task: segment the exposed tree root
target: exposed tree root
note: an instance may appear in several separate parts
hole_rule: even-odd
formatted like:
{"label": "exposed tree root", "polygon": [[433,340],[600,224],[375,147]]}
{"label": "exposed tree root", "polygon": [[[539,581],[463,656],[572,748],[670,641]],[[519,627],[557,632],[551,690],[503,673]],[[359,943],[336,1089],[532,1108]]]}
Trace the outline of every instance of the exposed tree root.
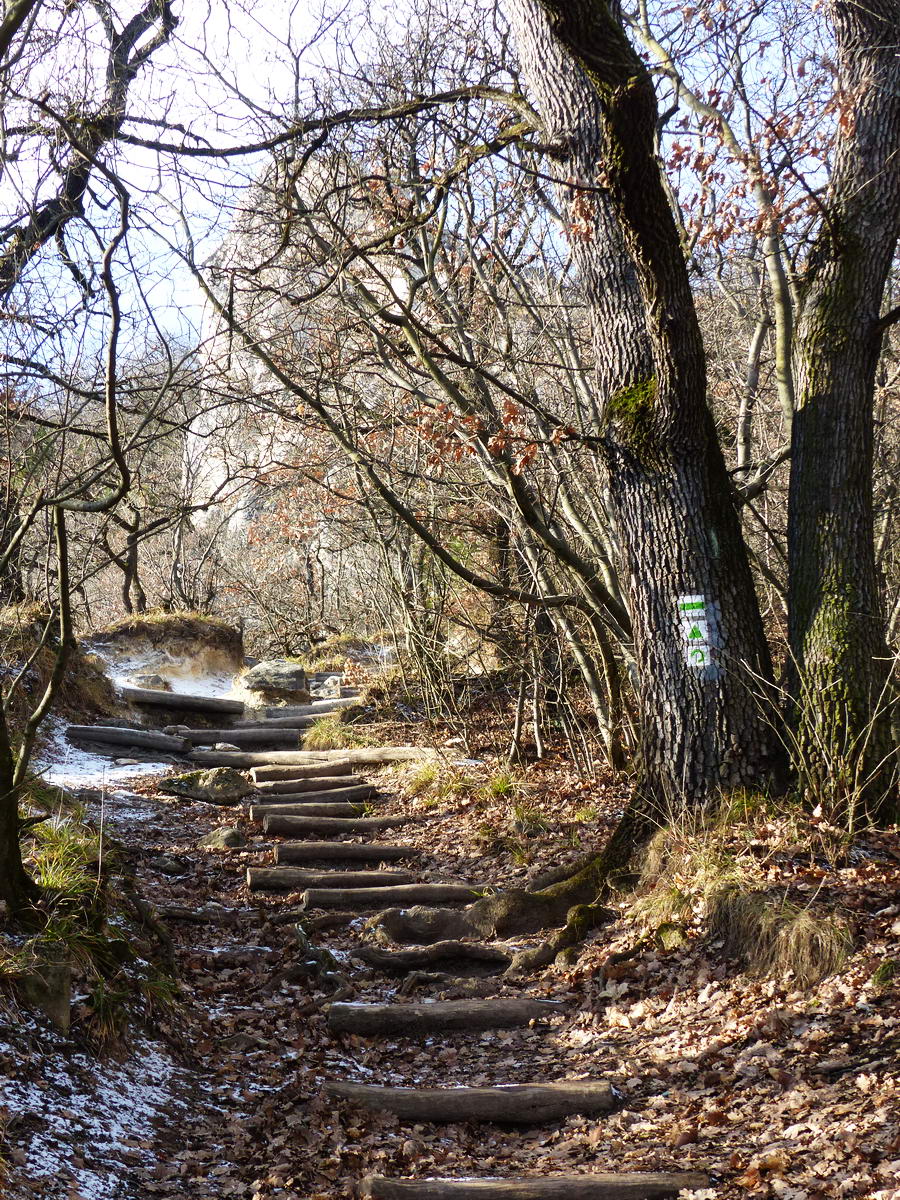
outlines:
{"label": "exposed tree root", "polygon": [[610,919],[610,913],[600,902],[608,892],[611,881],[622,875],[636,852],[643,846],[658,826],[645,802],[636,799],[629,807],[604,849],[594,857],[580,863],[574,873],[558,882],[534,892],[514,890],[484,897],[462,910],[418,906],[410,909],[390,908],[380,913],[370,922],[380,939],[404,943],[431,944],[445,939],[508,937],[564,926],[554,939],[532,952],[528,960],[519,955],[510,970],[526,970],[551,961],[559,950],[577,944],[591,928]]}

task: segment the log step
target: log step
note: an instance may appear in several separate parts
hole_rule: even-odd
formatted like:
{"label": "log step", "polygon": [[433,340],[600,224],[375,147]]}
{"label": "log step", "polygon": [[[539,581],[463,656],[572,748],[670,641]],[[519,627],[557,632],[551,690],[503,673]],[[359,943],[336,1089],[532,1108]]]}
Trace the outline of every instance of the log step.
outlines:
{"label": "log step", "polygon": [[66,728],[66,738],[71,741],[87,741],[103,744],[138,747],[159,750],[166,753],[184,753],[188,747],[188,742],[183,738],[149,730],[137,730],[123,727],[89,726],[72,725]]}
{"label": "log step", "polygon": [[310,728],[317,718],[309,716],[295,716],[292,717],[267,718],[263,720],[256,719],[239,722],[235,727],[239,728],[304,730]]}
{"label": "log step", "polygon": [[387,888],[352,887],[345,889],[321,889],[311,888],[303,892],[300,905],[307,908],[376,909],[397,906],[467,903],[478,899],[484,894],[482,889],[476,889],[466,885],[442,883],[444,884],[413,883]]}
{"label": "log step", "polygon": [[276,863],[281,864],[334,860],[348,860],[372,862],[385,862],[418,857],[422,854],[417,848],[398,845],[383,845],[368,843],[295,841],[280,843],[276,848]]}
{"label": "log step", "polygon": [[311,889],[351,888],[376,890],[414,882],[415,874],[404,870],[382,871],[320,871],[290,868],[249,867],[247,871],[247,882],[250,891],[292,891]]}
{"label": "log step", "polygon": [[286,748],[300,748],[300,735],[298,730],[292,729],[235,726],[223,729],[181,729],[179,735],[194,745],[212,745],[217,742],[228,742],[240,747],[279,746]]}
{"label": "log step", "polygon": [[271,751],[267,752],[217,751],[194,751],[190,757],[196,764],[206,766],[229,766],[239,769],[268,766],[300,766],[312,763],[324,763],[332,759],[336,761],[348,760],[353,763],[373,765],[402,761],[430,761],[434,756],[432,751],[419,747],[378,747],[320,751]]}
{"label": "log step", "polygon": [[343,776],[352,776],[353,766],[348,759],[310,763],[306,765],[294,766],[263,766],[254,768],[249,772],[256,785],[278,781],[283,782]]}
{"label": "log step", "polygon": [[349,774],[337,774],[339,775],[269,781],[256,781],[257,790],[267,798],[282,795],[294,796],[303,793],[344,788],[352,788],[369,786],[363,777]]}
{"label": "log step", "polygon": [[511,955],[495,946],[452,940],[445,940],[428,946],[402,950],[387,950],[374,946],[362,946],[353,951],[353,957],[369,965],[393,974],[405,974],[413,970],[450,964],[454,965],[454,973],[458,974],[478,966],[490,973],[502,971],[512,963]]}
{"label": "log step", "polygon": [[366,782],[352,787],[278,793],[263,793],[264,803],[270,805],[281,805],[318,803],[353,802],[367,801],[379,795],[377,788]]}
{"label": "log step", "polygon": [[381,1176],[369,1176],[360,1182],[360,1195],[368,1200],[666,1200],[677,1195],[682,1189],[695,1190],[709,1187],[709,1176],[695,1172],[653,1172],[649,1173],[606,1173],[526,1178],[404,1179],[392,1179]]}
{"label": "log step", "polygon": [[307,802],[298,804],[290,802],[250,806],[250,819],[262,823],[269,817],[284,814],[290,816],[332,818],[350,818],[361,817],[365,811],[365,805],[361,803],[340,802],[328,803]]}
{"label": "log step", "polygon": [[131,704],[151,705],[191,711],[243,714],[244,710],[244,702],[218,697],[199,696],[151,689],[124,687],[121,692],[122,698]]}
{"label": "log step", "polygon": [[280,707],[270,707],[265,710],[267,719],[288,719],[307,716],[318,717],[358,704],[358,693],[350,696],[314,701],[306,704]]}
{"label": "log step", "polygon": [[412,818],[401,816],[365,817],[349,819],[325,817],[286,815],[274,813],[264,818],[263,825],[264,832],[275,835],[299,837],[305,834],[350,835],[363,835],[401,826],[410,823]]}
{"label": "log step", "polygon": [[486,1000],[438,1001],[429,1003],[396,1004],[334,1003],[329,1006],[327,1019],[330,1032],[372,1036],[382,1034],[426,1035],[449,1031],[469,1032],[526,1026],[532,1021],[545,1019],[562,1011],[564,1006],[556,1002],[514,998],[497,997]]}
{"label": "log step", "polygon": [[609,1083],[598,1081],[562,1081],[546,1084],[516,1084],[493,1087],[414,1088],[381,1086],[348,1082],[327,1082],[323,1089],[328,1096],[347,1100],[376,1112],[396,1114],[400,1119],[411,1121],[458,1122],[471,1120],[506,1124],[539,1125],[562,1120],[575,1115],[594,1117],[611,1111],[617,1103]]}

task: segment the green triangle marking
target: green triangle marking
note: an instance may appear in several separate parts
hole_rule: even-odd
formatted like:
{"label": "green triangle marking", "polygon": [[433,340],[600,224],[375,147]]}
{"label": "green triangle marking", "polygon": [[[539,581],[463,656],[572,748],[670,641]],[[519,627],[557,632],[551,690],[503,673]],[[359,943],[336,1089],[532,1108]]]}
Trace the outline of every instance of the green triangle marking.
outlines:
{"label": "green triangle marking", "polygon": [[688,635],[688,640],[694,641],[695,640],[702,640],[703,636],[698,626],[694,625],[691,629]]}

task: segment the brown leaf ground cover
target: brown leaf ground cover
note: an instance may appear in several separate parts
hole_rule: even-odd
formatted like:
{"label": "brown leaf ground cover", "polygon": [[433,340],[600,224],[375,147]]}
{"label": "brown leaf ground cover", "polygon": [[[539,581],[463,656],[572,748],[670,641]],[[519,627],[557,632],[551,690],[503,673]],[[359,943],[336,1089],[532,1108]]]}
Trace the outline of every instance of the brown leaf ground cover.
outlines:
{"label": "brown leaf ground cover", "polygon": [[[169,920],[180,985],[176,1006],[154,1026],[98,1059],[77,1021],[65,1042],[6,998],[0,1021],[0,1066],[30,1099],[6,1105],[4,1197],[66,1197],[323,1200],[354,1196],[354,1182],[365,1175],[543,1175],[559,1172],[690,1169],[708,1172],[711,1186],[694,1197],[803,1199],[900,1198],[900,843],[895,830],[846,840],[803,812],[746,811],[731,829],[714,833],[716,861],[729,863],[727,873],[821,921],[837,913],[853,940],[839,969],[802,989],[789,970],[756,974],[731,952],[727,929],[710,929],[709,889],[698,883],[699,862],[710,875],[708,851],[683,853],[689,830],[662,852],[669,868],[635,895],[616,896],[617,919],[564,959],[531,978],[414,979],[408,986],[353,959],[353,949],[375,937],[364,917],[305,926],[313,943],[330,951],[357,1001],[521,995],[562,1001],[562,1013],[529,1028],[426,1039],[331,1037],[323,1013],[302,1011],[331,992],[334,982],[304,974],[294,925],[277,921],[300,897],[249,895],[244,882],[245,867],[270,860],[272,844],[236,809],[248,846],[235,850],[198,849],[198,839],[235,813],[159,795],[154,776],[134,781],[135,798],[107,799],[105,816],[143,895],[159,909],[213,912],[212,921]],[[407,768],[382,773],[386,812],[407,811],[421,820],[376,837],[420,849],[422,878],[515,887],[600,845],[627,801],[627,788],[610,779],[580,780],[561,756],[510,774],[491,754],[491,730],[465,747],[484,762],[453,764],[454,746],[432,771]],[[616,1088],[618,1111],[597,1119],[572,1118],[554,1127],[514,1129],[472,1124],[409,1124],[321,1097],[328,1078],[411,1086],[477,1085],[565,1079],[606,1079]],[[103,1115],[78,1105],[106,1071],[107,1093],[132,1089],[146,1109],[143,1120],[99,1130]],[[384,730],[390,740],[445,738],[446,732],[421,725]]]}

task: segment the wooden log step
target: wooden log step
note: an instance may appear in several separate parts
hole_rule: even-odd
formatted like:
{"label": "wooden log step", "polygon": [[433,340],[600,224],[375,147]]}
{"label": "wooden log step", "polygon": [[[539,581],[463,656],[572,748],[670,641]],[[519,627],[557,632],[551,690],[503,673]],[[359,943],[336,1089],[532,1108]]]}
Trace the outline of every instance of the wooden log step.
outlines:
{"label": "wooden log step", "polygon": [[342,774],[330,776],[257,782],[256,787],[260,794],[265,796],[294,795],[320,790],[326,792],[332,789],[364,787],[368,786],[375,790],[362,776]]}
{"label": "wooden log step", "polygon": [[264,832],[275,835],[296,837],[305,834],[348,835],[363,835],[401,826],[410,822],[412,818],[401,816],[365,817],[351,819],[288,815],[274,813],[264,818],[263,825]]}
{"label": "wooden log step", "polygon": [[699,1172],[664,1172],[636,1173],[601,1173],[590,1175],[545,1176],[531,1178],[393,1179],[381,1176],[369,1176],[360,1182],[360,1195],[368,1200],[666,1200],[670,1197],[676,1197],[681,1189],[696,1190],[709,1187],[709,1177]]}
{"label": "wooden log step", "polygon": [[382,1034],[425,1035],[449,1031],[469,1032],[526,1026],[532,1021],[545,1019],[562,1011],[563,1006],[557,1002],[515,998],[496,997],[485,1000],[438,1001],[430,1003],[397,1004],[333,1003],[328,1010],[328,1028],[333,1033],[346,1033],[370,1036]]}
{"label": "wooden log step", "polygon": [[402,761],[428,761],[434,757],[433,751],[420,747],[377,747],[319,751],[272,751],[268,752],[216,751],[196,750],[191,755],[191,760],[199,765],[208,766],[229,766],[240,769],[264,766],[295,766],[328,762],[330,757],[337,761],[348,759],[351,763],[372,765]]}
{"label": "wooden log step", "polygon": [[269,817],[284,814],[290,816],[347,819],[364,816],[365,804],[348,802],[322,803],[315,802],[297,803],[289,802],[250,806],[250,820],[263,822]]}
{"label": "wooden log step", "polygon": [[286,867],[249,867],[247,871],[247,883],[251,891],[263,890],[272,891],[295,891],[307,889],[354,888],[376,890],[397,885],[413,883],[416,875],[404,870],[382,871],[317,871]]}
{"label": "wooden log step", "polygon": [[281,843],[276,846],[276,863],[283,864],[334,860],[341,861],[389,862],[409,858],[419,857],[421,853],[417,848],[398,845],[382,845],[370,843],[294,841]]}
{"label": "wooden log step", "polygon": [[445,940],[428,946],[399,950],[387,950],[374,946],[365,945],[353,951],[353,957],[369,965],[393,974],[404,974],[413,970],[451,963],[480,964],[484,967],[501,971],[510,965],[512,959],[510,954],[496,946],[452,940]]}
{"label": "wooden log step", "polygon": [[193,711],[242,714],[244,710],[244,702],[218,697],[199,696],[151,689],[124,687],[121,693],[123,699],[132,704],[151,705]]}
{"label": "wooden log step", "polygon": [[259,727],[236,727],[221,729],[183,729],[180,735],[193,745],[212,745],[217,742],[228,742],[240,747],[279,746],[286,748],[300,748],[300,737],[299,730]]}
{"label": "wooden log step", "polygon": [[316,803],[358,803],[380,798],[377,788],[367,783],[349,787],[315,790],[305,790],[277,793],[262,792],[264,805],[278,807]]}
{"label": "wooden log step", "polygon": [[250,719],[236,723],[235,728],[284,729],[301,731],[311,727],[316,718],[312,717],[282,717],[280,718]]}
{"label": "wooden log step", "polygon": [[597,1081],[562,1081],[545,1084],[518,1084],[490,1087],[415,1088],[382,1086],[349,1082],[327,1082],[324,1087],[326,1095],[347,1100],[380,1113],[392,1113],[404,1120],[413,1121],[457,1122],[471,1120],[509,1124],[536,1125],[559,1121],[575,1115],[594,1117],[611,1111],[615,1106],[615,1098],[609,1083]]}
{"label": "wooden log step", "polygon": [[288,719],[307,716],[315,718],[358,704],[359,698],[358,694],[340,698],[324,699],[300,705],[267,708],[265,712],[268,719]]}
{"label": "wooden log step", "polygon": [[71,725],[66,730],[66,737],[71,741],[87,741],[104,744],[130,746],[159,750],[166,753],[184,753],[188,747],[188,742],[183,738],[165,734],[157,731],[103,726],[85,726]]}
{"label": "wooden log step", "polygon": [[298,766],[265,766],[253,768],[250,772],[252,779],[256,785],[278,781],[283,782],[353,775],[353,766],[348,759],[319,762]]}
{"label": "wooden log step", "polygon": [[368,910],[394,906],[427,905],[454,903],[468,903],[478,899],[484,894],[484,889],[478,889],[465,885],[446,883],[412,883],[388,888],[371,889],[364,887],[328,890],[311,888],[304,892],[300,903],[307,908],[335,908]]}

